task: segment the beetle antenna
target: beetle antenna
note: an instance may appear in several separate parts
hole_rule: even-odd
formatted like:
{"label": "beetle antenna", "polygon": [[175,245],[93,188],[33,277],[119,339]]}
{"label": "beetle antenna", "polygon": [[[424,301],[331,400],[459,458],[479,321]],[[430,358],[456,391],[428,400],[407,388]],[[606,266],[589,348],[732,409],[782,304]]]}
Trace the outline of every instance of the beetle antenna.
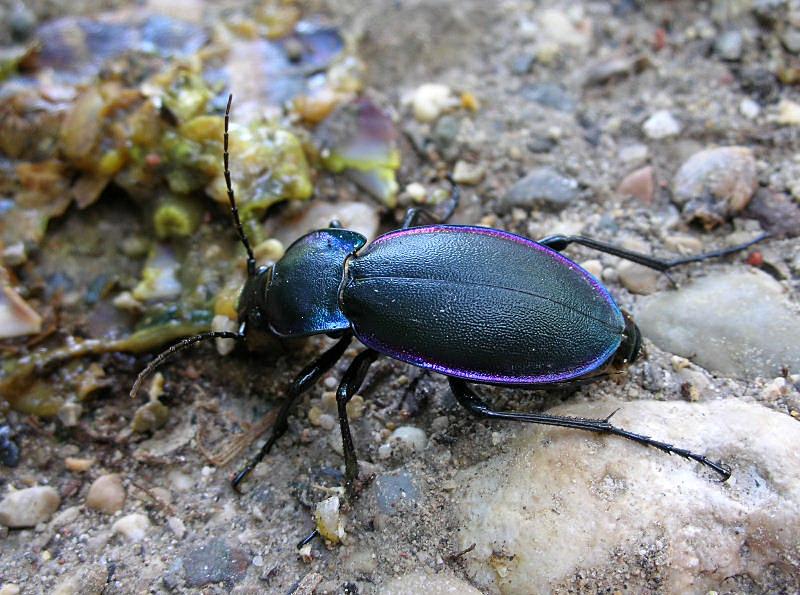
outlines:
{"label": "beetle antenna", "polygon": [[198,342],[210,339],[221,338],[239,340],[244,340],[244,335],[226,331],[212,331],[186,338],[173,345],[160,353],[140,372],[136,379],[130,392],[130,397],[134,399],[143,382],[150,373],[154,370],[166,359],[171,355],[186,348]]}
{"label": "beetle antenna", "polygon": [[254,276],[256,271],[256,261],[255,257],[241,223],[232,186],[231,176],[229,168],[229,123],[232,100],[232,94],[229,94],[224,120],[224,149],[223,153],[224,169],[224,175],[227,189],[227,193],[231,209],[231,213],[240,239],[247,253],[247,267],[248,277]]}

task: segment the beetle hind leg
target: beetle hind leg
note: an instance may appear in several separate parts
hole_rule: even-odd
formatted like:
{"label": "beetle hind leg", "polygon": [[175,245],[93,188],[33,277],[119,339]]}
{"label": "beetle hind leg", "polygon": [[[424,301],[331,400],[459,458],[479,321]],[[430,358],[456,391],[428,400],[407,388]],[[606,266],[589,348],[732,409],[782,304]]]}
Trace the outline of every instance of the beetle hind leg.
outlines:
{"label": "beetle hind leg", "polygon": [[354,495],[358,471],[358,463],[350,429],[346,406],[359,389],[366,375],[369,368],[378,356],[377,352],[372,349],[366,349],[357,355],[353,360],[343,376],[337,391],[337,402],[338,414],[343,445],[343,450],[345,461],[345,474],[346,482],[345,486],[349,496]]}
{"label": "beetle hind leg", "polygon": [[352,340],[352,333],[348,332],[335,344],[314,361],[303,369],[290,386],[287,397],[281,407],[273,425],[271,434],[257,455],[232,478],[231,485],[235,491],[240,492],[240,484],[264,458],[268,454],[275,443],[288,430],[288,418],[294,405],[301,394],[315,384],[317,380],[335,364],[342,356]]}
{"label": "beetle hind leg", "polygon": [[701,254],[668,260],[660,259],[644,254],[632,251],[610,244],[582,236],[570,236],[558,235],[550,236],[538,241],[538,243],[558,252],[562,251],[571,244],[578,244],[605,253],[613,255],[618,257],[664,273],[673,267],[728,255],[744,250],[749,247],[770,237],[770,234],[763,234],[749,242]]}
{"label": "beetle hind leg", "polygon": [[452,392],[458,402],[476,416],[491,419],[498,419],[578,429],[600,433],[616,435],[639,443],[647,446],[651,446],[670,454],[676,454],[682,457],[696,461],[712,469],[722,476],[724,482],[731,476],[731,469],[725,465],[712,461],[705,456],[670,444],[655,440],[647,436],[636,434],[615,426],[608,422],[616,411],[604,419],[577,418],[544,414],[509,412],[503,412],[494,410],[478,396],[475,392],[464,380],[450,377],[449,380]]}

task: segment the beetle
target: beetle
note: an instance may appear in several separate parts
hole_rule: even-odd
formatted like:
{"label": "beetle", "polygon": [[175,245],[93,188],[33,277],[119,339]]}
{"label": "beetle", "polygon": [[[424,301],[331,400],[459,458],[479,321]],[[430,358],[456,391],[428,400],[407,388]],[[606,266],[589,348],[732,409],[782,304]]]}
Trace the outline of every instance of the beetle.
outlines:
{"label": "beetle", "polygon": [[287,419],[297,399],[338,362],[355,337],[367,347],[351,361],[339,384],[336,399],[344,452],[346,489],[353,495],[359,469],[346,409],[379,354],[445,375],[457,402],[474,415],[485,418],[558,426],[615,435],[701,463],[728,480],[730,468],[701,454],[625,430],[604,419],[575,418],[541,413],[498,411],[480,397],[471,384],[487,384],[521,388],[545,388],[592,381],[629,366],[640,354],[641,334],[630,314],[620,309],[605,287],[587,271],[560,253],[571,244],[581,245],[664,272],[674,267],[734,253],[766,238],[765,234],[748,243],[708,253],[665,261],[586,237],[555,235],[536,241],[498,229],[445,224],[458,205],[459,190],[454,181],[446,212],[439,218],[423,208],[410,208],[400,229],[380,236],[368,244],[366,238],[333,222],[329,228],[314,231],[296,240],[273,266],[257,268],[254,255],[240,220],[229,171],[228,132],[231,102],[229,97],[224,120],[223,163],[232,219],[247,256],[247,276],[238,303],[239,332],[214,331],[190,337],[162,352],[140,373],[130,394],[135,394],[145,376],[171,354],[206,338],[228,338],[243,342],[259,332],[286,339],[327,333],[338,341],[299,373],[290,385],[271,432],[258,454],[231,480],[235,490],[288,429]]}

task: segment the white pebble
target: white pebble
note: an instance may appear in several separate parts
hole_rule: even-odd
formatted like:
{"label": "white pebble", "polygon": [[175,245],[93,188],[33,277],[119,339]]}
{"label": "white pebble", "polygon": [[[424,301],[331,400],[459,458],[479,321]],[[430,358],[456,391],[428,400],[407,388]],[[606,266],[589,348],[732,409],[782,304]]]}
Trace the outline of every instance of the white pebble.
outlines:
{"label": "white pebble", "polygon": [[622,148],[619,152],[619,158],[626,166],[631,167],[645,162],[649,155],[649,148],[643,144],[634,144]]}
{"label": "white pebble", "polygon": [[643,124],[643,129],[647,137],[653,139],[661,139],[678,135],[681,130],[681,125],[669,111],[665,110],[660,110],[651,115]]}
{"label": "white pebble", "polygon": [[334,543],[340,542],[345,533],[342,518],[340,512],[340,500],[338,496],[333,496],[316,504],[315,513],[316,527],[322,537]]}
{"label": "white pebble", "polygon": [[191,477],[177,470],[174,470],[168,473],[168,478],[173,488],[177,491],[185,492],[191,490],[193,487],[195,482]]}
{"label": "white pebble", "polygon": [[602,274],[603,266],[600,260],[595,259],[591,259],[581,263],[581,267],[595,277],[599,279]]}
{"label": "white pebble", "polygon": [[453,179],[457,184],[472,185],[478,184],[483,180],[485,173],[485,167],[481,164],[475,164],[460,160],[455,165],[453,171]]}
{"label": "white pebble", "polygon": [[426,446],[427,440],[425,432],[421,429],[411,426],[400,426],[390,435],[388,443],[404,446],[415,452],[422,452]]}
{"label": "white pebble", "polygon": [[758,103],[749,98],[743,98],[739,105],[739,110],[741,114],[745,117],[749,119],[754,119],[761,113],[761,109]]}
{"label": "white pebble", "polygon": [[407,185],[405,191],[414,202],[420,203],[424,201],[427,194],[427,190],[422,184],[415,182]]}
{"label": "white pebble", "polygon": [[0,595],[17,595],[21,592],[20,588],[17,584],[11,583],[5,583],[0,589]]}
{"label": "white pebble", "polygon": [[445,111],[454,107],[458,104],[458,100],[453,95],[451,90],[448,86],[441,84],[429,83],[421,85],[415,90],[412,101],[413,110],[415,118],[421,122],[433,122]]}
{"label": "white pebble", "polygon": [[146,515],[139,513],[132,513],[121,518],[113,524],[112,528],[115,533],[119,534],[127,540],[134,543],[141,541],[145,536],[147,531],[150,526],[150,520]]}
{"label": "white pebble", "polygon": [[[238,325],[237,321],[231,319],[224,315],[215,315],[212,320],[211,325],[211,330],[215,332],[236,332]],[[220,356],[225,356],[232,352],[235,347],[235,339],[217,338],[215,341],[216,349]]]}
{"label": "white pebble", "polygon": [[778,113],[776,118],[776,122],[783,125],[794,126],[800,125],[800,104],[787,99],[782,99],[778,105]]}
{"label": "white pebble", "polygon": [[39,486],[25,489],[12,491],[0,502],[0,524],[11,528],[34,527],[40,523],[48,521],[52,515],[58,508],[60,504],[60,497],[57,491],[49,486]]}
{"label": "white pebble", "polygon": [[178,539],[182,539],[186,532],[185,524],[180,518],[172,516],[167,519],[167,524],[169,528]]}

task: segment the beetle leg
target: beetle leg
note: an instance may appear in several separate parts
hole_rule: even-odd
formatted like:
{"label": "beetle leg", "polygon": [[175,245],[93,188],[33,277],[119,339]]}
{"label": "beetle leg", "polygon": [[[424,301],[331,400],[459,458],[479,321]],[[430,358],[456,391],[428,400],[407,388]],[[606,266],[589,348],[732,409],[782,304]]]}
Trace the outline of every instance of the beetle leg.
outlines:
{"label": "beetle leg", "polygon": [[763,234],[753,240],[734,246],[697,255],[669,260],[658,259],[651,256],[627,250],[604,242],[581,236],[568,236],[558,235],[550,236],[538,241],[538,243],[559,252],[563,250],[572,243],[581,245],[631,261],[652,269],[663,272],[676,266],[697,262],[712,258],[721,257],[744,250],[754,244],[762,241],[770,236],[770,234]]}
{"label": "beetle leg", "polygon": [[427,218],[429,224],[438,224],[445,223],[451,218],[457,207],[460,201],[460,188],[448,174],[447,178],[451,185],[451,192],[446,204],[446,209],[443,215],[437,216],[429,210],[421,207],[412,207],[407,210],[401,229],[406,229],[420,225],[421,218]]}
{"label": "beetle leg", "polygon": [[234,490],[240,492],[239,487],[241,483],[255,467],[269,452],[274,444],[288,430],[288,418],[293,406],[301,394],[315,384],[317,380],[339,360],[349,345],[352,339],[352,332],[347,332],[340,340],[326,351],[318,358],[301,371],[290,386],[287,397],[280,409],[273,426],[271,434],[257,455],[242,469],[235,475],[231,483]]}
{"label": "beetle leg", "polygon": [[703,455],[656,440],[644,435],[636,434],[615,426],[609,423],[609,418],[601,419],[577,418],[544,414],[509,412],[502,412],[494,410],[478,396],[475,392],[464,380],[450,377],[449,382],[454,395],[458,402],[476,416],[492,419],[498,419],[564,427],[609,434],[620,436],[647,446],[652,446],[665,452],[693,460],[711,468],[722,476],[725,482],[730,476],[731,472],[728,467],[712,461]]}
{"label": "beetle leg", "polygon": [[353,360],[344,375],[337,390],[337,404],[345,463],[346,488],[349,495],[353,496],[353,490],[358,473],[358,465],[347,414],[346,405],[359,389],[371,365],[379,355],[374,349],[366,349],[357,355]]}

